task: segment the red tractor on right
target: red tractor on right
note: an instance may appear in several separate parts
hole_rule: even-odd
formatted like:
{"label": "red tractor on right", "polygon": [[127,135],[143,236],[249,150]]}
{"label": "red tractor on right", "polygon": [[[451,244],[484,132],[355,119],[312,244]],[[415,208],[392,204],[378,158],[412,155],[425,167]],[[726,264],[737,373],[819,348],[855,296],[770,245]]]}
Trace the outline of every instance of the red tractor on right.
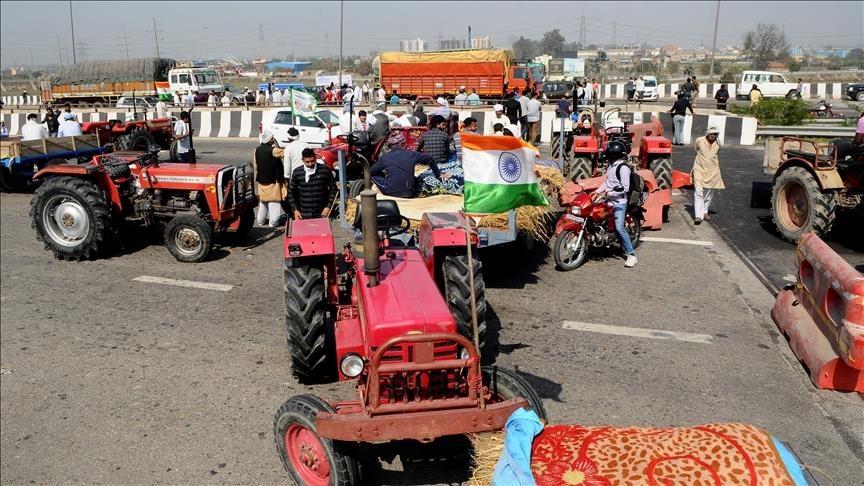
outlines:
{"label": "red tractor on right", "polygon": [[294,483],[314,486],[363,484],[356,454],[360,444],[410,439],[428,442],[438,437],[502,429],[511,413],[520,408],[532,409],[543,419],[547,418],[540,397],[519,374],[502,368],[481,366],[480,350],[483,337],[485,308],[484,287],[480,265],[476,258],[477,233],[463,213],[426,213],[420,226],[418,246],[403,237],[411,225],[392,200],[377,201],[368,180],[368,165],[355,227],[363,229],[363,257],[355,256],[349,243],[338,254],[329,219],[303,219],[290,222],[284,242],[285,325],[293,372],[301,382],[357,380],[357,400],[331,402],[309,394],[294,396],[279,407],[274,419],[274,438],[281,461]]}
{"label": "red tractor on right", "polygon": [[562,171],[565,179],[573,181],[604,175],[608,164],[603,155],[606,146],[610,140],[621,140],[630,150],[630,157],[640,169],[647,169],[652,171],[660,189],[672,188],[671,141],[662,136],[663,130],[661,123],[655,118],[650,123],[629,124],[618,116],[619,108],[610,109],[602,114],[602,125],[597,118],[598,112],[591,108],[583,108],[580,112],[580,117],[585,118],[585,122],[580,122],[574,126],[572,153],[571,157],[565,161]]}

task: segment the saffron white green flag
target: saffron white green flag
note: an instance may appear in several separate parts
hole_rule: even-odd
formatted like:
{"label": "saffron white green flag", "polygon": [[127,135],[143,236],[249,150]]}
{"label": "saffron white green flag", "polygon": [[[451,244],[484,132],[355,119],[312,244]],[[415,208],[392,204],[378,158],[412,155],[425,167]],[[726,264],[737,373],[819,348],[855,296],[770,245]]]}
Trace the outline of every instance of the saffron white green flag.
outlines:
{"label": "saffron white green flag", "polygon": [[502,213],[521,206],[548,206],[548,202],[538,182],[534,169],[534,162],[539,153],[537,148],[518,138],[510,136],[486,136],[465,133],[461,135],[464,178],[464,208],[467,213]]}
{"label": "saffron white green flag", "polygon": [[314,118],[317,101],[315,97],[307,92],[291,88],[290,91],[291,107],[294,114],[308,118]]}

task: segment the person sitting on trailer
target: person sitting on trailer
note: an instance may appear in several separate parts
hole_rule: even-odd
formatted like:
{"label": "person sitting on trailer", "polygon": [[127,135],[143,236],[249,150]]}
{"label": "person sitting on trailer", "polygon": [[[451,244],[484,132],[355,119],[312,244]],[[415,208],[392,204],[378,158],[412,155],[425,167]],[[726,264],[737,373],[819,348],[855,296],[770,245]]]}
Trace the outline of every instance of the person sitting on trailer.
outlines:
{"label": "person sitting on trailer", "polygon": [[41,139],[48,138],[48,131],[44,126],[38,123],[38,114],[32,113],[28,114],[26,123],[21,128],[22,141],[36,140]]}
{"label": "person sitting on trailer", "polygon": [[76,118],[75,114],[71,113],[65,113],[63,116],[63,121],[60,123],[57,134],[58,137],[73,136],[81,136],[82,132],[81,127]]}
{"label": "person sitting on trailer", "polygon": [[406,141],[402,133],[394,132],[388,139],[387,143],[390,150],[379,158],[370,169],[372,181],[379,192],[385,195],[396,197],[411,198],[415,196],[415,166],[419,163],[429,166],[438,180],[442,177],[435,160],[431,155],[406,149]]}
{"label": "person sitting on trailer", "polygon": [[430,119],[428,131],[422,134],[416,150],[419,152],[423,152],[433,157],[438,164],[442,164],[447,162],[450,155],[449,147],[452,143],[451,137],[447,134],[446,129],[447,121],[439,115],[433,115]]}

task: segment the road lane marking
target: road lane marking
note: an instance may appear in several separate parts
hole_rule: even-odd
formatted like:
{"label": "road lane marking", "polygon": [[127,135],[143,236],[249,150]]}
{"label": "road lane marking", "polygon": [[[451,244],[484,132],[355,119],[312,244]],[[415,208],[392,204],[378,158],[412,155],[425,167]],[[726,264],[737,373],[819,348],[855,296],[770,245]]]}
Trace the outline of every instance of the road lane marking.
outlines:
{"label": "road lane marking", "polygon": [[642,241],[654,242],[671,243],[683,244],[701,246],[713,246],[713,242],[701,240],[692,240],[686,239],[668,238],[658,237],[642,236]]}
{"label": "road lane marking", "polygon": [[589,332],[645,338],[684,341],[705,344],[712,344],[714,339],[713,335],[703,334],[678,332],[652,329],[636,328],[598,324],[588,323],[573,321],[563,321],[562,328],[569,330]]}
{"label": "road lane marking", "polygon": [[203,282],[185,280],[181,280],[161,277],[142,275],[131,280],[146,283],[151,283],[176,286],[180,287],[195,288],[209,290],[224,291],[229,291],[234,287],[231,285]]}

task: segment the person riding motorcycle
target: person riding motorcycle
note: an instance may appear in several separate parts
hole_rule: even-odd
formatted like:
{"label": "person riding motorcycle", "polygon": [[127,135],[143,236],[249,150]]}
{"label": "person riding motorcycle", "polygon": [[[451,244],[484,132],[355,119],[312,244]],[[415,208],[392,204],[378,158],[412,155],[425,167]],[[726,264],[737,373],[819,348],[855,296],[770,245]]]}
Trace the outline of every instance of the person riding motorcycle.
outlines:
{"label": "person riding motorcycle", "polygon": [[634,267],[638,262],[633,245],[625,226],[628,203],[628,194],[630,187],[630,179],[631,169],[627,164],[629,150],[623,142],[616,140],[611,140],[605,150],[605,157],[610,164],[606,172],[606,180],[595,192],[592,199],[596,200],[605,195],[613,207],[616,232],[626,255],[625,267]]}

